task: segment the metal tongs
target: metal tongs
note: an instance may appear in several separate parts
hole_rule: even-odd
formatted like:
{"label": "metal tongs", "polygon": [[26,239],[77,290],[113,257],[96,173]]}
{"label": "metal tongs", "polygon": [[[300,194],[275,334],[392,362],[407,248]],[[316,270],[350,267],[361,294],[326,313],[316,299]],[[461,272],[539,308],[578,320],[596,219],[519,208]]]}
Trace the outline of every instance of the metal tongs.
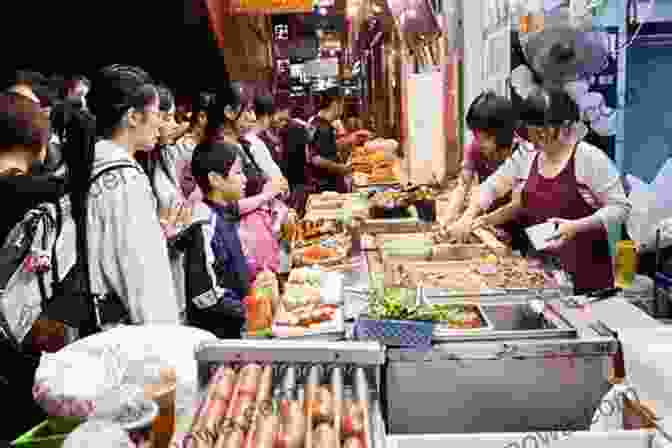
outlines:
{"label": "metal tongs", "polygon": [[611,298],[618,294],[622,290],[619,288],[606,288],[589,293],[585,295],[571,296],[566,297],[563,301],[566,306],[572,308],[578,308]]}

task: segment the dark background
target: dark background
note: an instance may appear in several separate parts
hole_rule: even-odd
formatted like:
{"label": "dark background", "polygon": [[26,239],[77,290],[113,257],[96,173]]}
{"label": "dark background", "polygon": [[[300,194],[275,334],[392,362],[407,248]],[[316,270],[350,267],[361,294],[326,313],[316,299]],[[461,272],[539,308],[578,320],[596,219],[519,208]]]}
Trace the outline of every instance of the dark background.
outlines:
{"label": "dark background", "polygon": [[103,66],[114,63],[138,65],[148,71],[155,79],[166,83],[183,95],[189,95],[202,90],[213,90],[229,81],[223,59],[210,29],[204,0],[121,0],[86,2],[78,0],[45,1],[41,0],[10,0],[2,4],[0,34],[3,44],[1,71],[5,77],[17,69],[33,69],[48,75],[55,73],[65,74],[80,73],[90,76]]}

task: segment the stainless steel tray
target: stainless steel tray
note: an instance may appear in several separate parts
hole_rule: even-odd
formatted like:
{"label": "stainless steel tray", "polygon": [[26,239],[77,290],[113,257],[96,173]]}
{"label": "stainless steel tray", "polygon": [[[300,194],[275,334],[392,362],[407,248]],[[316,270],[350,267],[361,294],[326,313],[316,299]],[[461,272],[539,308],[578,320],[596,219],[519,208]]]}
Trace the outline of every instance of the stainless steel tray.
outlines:
{"label": "stainless steel tray", "polygon": [[[578,331],[569,321],[551,308],[543,306],[541,313],[534,309],[531,302],[535,300],[544,301],[532,296],[527,297],[523,296],[516,299],[505,297],[501,301],[496,300],[486,303],[479,303],[479,309],[486,317],[490,325],[488,329],[479,329],[449,332],[443,331],[436,331],[434,337],[435,342],[448,342],[472,340],[486,341],[501,340],[556,339],[572,340],[578,338]],[[428,303],[463,303],[461,299],[447,298],[427,297],[423,299]]]}
{"label": "stainless steel tray", "polygon": [[481,335],[485,332],[492,331],[494,327],[491,321],[483,309],[481,305],[475,302],[459,301],[461,302],[455,302],[455,305],[461,305],[472,306],[476,308],[479,314],[481,320],[482,326],[474,329],[456,329],[448,327],[447,325],[440,322],[435,322],[433,326],[433,341],[451,340],[456,337],[464,338],[473,335]]}

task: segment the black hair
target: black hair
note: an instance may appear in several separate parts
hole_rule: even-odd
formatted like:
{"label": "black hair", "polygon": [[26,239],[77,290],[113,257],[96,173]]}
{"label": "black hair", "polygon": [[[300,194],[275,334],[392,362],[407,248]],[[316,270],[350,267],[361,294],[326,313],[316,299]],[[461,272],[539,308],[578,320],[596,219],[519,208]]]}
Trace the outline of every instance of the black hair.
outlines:
{"label": "black hair", "polygon": [[273,97],[268,95],[258,95],[254,100],[254,110],[257,118],[270,116],[274,114],[276,109]]}
{"label": "black hair", "polygon": [[25,85],[31,87],[38,85],[46,84],[47,80],[45,76],[39,72],[27,70],[17,70],[14,74],[10,79],[6,87],[9,88],[18,85]]}
{"label": "black hair", "polygon": [[0,94],[0,150],[4,151],[17,146],[28,148],[36,157],[48,142],[49,128],[49,121],[37,104],[21,95],[12,92]]}
{"label": "black hair", "polygon": [[522,101],[520,108],[520,118],[523,125],[546,127],[567,127],[579,121],[580,117],[579,109],[576,103],[565,90],[558,88],[543,88],[539,87],[534,89],[529,96]]}
{"label": "black hair", "polygon": [[91,111],[95,116],[98,135],[102,137],[110,137],[119,126],[124,116],[130,108],[135,108],[141,110],[156,99],[157,93],[152,80],[148,73],[137,67],[127,66],[115,64],[101,69],[94,79],[93,88],[89,96],[89,103]]}
{"label": "black hair", "polygon": [[49,77],[47,83],[52,90],[57,93],[59,100],[63,100],[67,93],[65,89],[66,79],[63,75],[55,74]]}
{"label": "black hair", "polygon": [[58,91],[55,91],[51,86],[44,84],[46,85],[36,85],[31,88],[39,100],[41,107],[50,107],[54,105],[59,100],[59,96]]}
{"label": "black hair", "polygon": [[318,111],[324,110],[329,108],[333,103],[340,100],[343,96],[340,87],[332,87],[319,94],[317,104]]}
{"label": "black hair", "polygon": [[196,124],[198,120],[199,113],[204,112],[207,114],[212,104],[215,100],[215,94],[206,92],[201,92],[194,99],[192,106],[192,110],[191,123]]}
{"label": "black hair", "polygon": [[169,88],[163,85],[157,85],[156,88],[158,94],[159,100],[159,110],[162,112],[168,112],[172,107],[175,103],[174,95]]}
{"label": "black hair", "polygon": [[215,172],[224,176],[228,176],[235,161],[239,156],[240,152],[236,146],[230,143],[222,142],[207,141],[197,145],[194,151],[191,164],[191,169],[194,179],[205,196],[212,190],[208,176],[210,172]]}
{"label": "black hair", "polygon": [[[205,134],[206,139],[216,138],[221,129],[227,127],[235,127],[235,123],[243,112],[243,93],[241,83],[233,82],[226,88],[217,94],[215,99],[211,104],[208,110],[208,121]],[[226,114],[227,110],[229,112],[234,111],[237,115],[231,120]]]}
{"label": "black hair", "polygon": [[491,91],[486,91],[481,94],[471,103],[466,116],[466,122],[468,127],[473,131],[486,131],[494,134],[497,147],[509,147],[513,144],[514,132],[517,122],[514,109],[510,100]]}

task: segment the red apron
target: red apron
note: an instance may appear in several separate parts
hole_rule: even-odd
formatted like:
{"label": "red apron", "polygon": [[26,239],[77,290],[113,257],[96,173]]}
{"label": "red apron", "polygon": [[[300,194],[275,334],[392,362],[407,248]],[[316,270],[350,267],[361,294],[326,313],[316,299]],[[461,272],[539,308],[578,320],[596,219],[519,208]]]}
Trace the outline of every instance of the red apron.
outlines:
{"label": "red apron", "polygon": [[[539,173],[538,164],[539,153],[535,157],[523,193],[523,202],[525,209],[524,217],[526,226],[536,225],[555,217],[570,220],[580,219],[593,214],[595,210],[581,196],[575,176],[575,152],[560,173],[553,178],[545,178]],[[612,260],[610,255],[608,237],[604,226],[578,233],[573,240],[567,242],[557,251],[564,270],[572,275],[575,290],[579,291],[612,288],[614,282]]]}

